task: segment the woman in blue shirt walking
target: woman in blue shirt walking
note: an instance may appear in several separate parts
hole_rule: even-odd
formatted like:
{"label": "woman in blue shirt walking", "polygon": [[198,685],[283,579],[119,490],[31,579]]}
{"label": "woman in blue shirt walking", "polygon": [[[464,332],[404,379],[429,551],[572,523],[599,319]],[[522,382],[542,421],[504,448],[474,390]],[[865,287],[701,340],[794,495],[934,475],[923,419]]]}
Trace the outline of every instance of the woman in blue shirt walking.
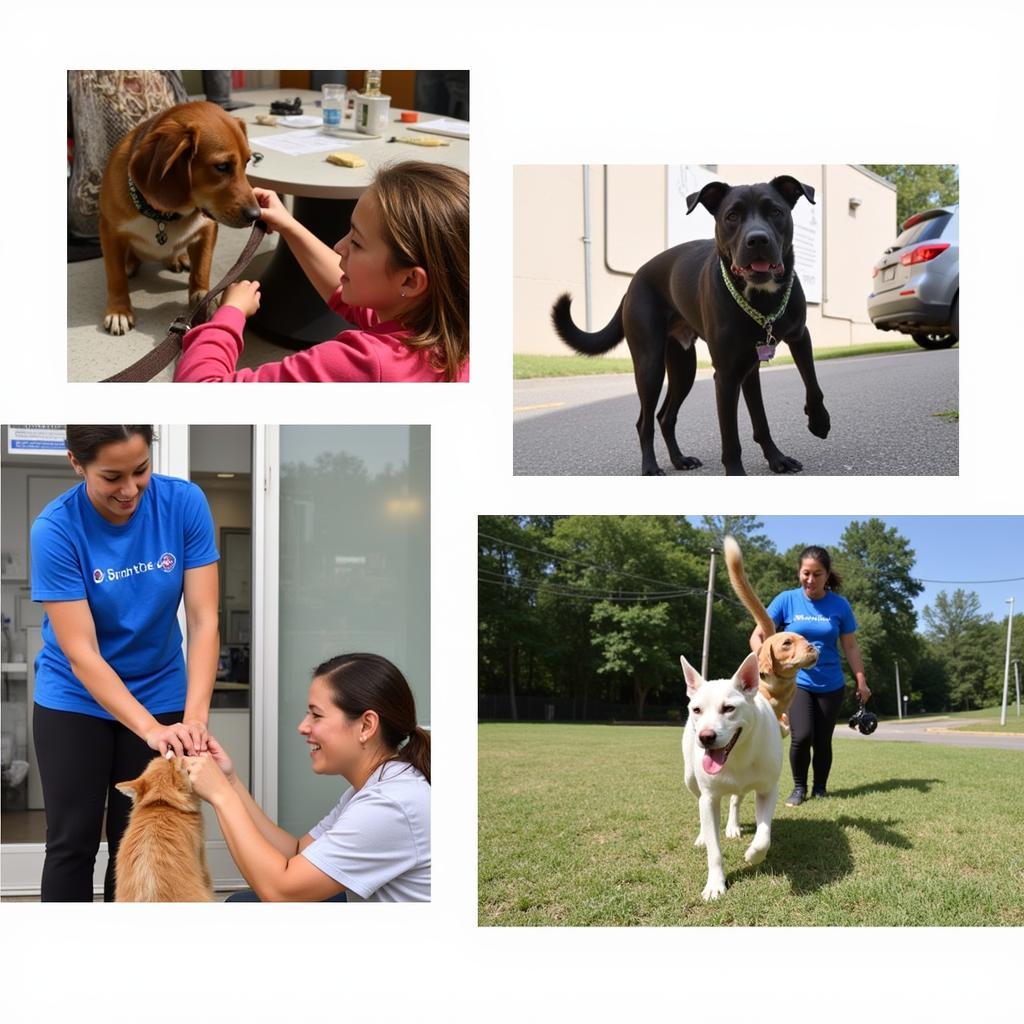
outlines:
{"label": "woman in blue shirt walking", "polygon": [[[849,602],[838,594],[843,580],[834,569],[828,551],[819,546],[808,546],[801,552],[798,576],[800,587],[777,595],[766,610],[779,629],[799,633],[818,648],[819,658],[815,667],[798,671],[796,696],[788,712],[791,732],[790,762],[795,787],[785,806],[798,806],[808,798],[808,769],[813,765],[813,785],[809,797],[824,797],[832,761],[832,736],[842,701],[845,683],[839,652],[840,645],[855,676],[858,695],[865,703],[870,696],[856,636],[857,623]],[[759,627],[752,632],[750,643],[752,650],[757,651],[766,638]]]}
{"label": "woman in blue shirt walking", "polygon": [[[42,648],[35,662],[33,732],[46,812],[46,852],[42,880],[43,901],[91,901],[93,872],[105,810],[109,858],[104,887],[105,900],[113,899],[115,855],[130,812],[130,800],[114,789],[116,783],[138,776],[155,753],[197,754],[207,750],[207,722],[219,651],[217,553],[210,510],[200,489],[190,482],[151,473],[152,426],[67,426],[68,458],[82,482],[50,503],[32,524],[32,600],[43,603]],[[187,665],[176,613],[183,597],[188,628]]]}

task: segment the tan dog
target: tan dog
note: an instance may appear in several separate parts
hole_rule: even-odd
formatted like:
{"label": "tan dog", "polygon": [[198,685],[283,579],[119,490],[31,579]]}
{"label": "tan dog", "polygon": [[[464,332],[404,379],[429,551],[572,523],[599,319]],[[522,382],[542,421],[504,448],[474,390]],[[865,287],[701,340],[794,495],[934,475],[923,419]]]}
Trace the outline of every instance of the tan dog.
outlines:
{"label": "tan dog", "polygon": [[117,784],[116,788],[133,799],[133,810],[117,854],[115,897],[116,902],[206,902],[214,900],[212,884],[206,862],[204,830],[199,798],[192,790],[183,759],[155,757],[137,779]]}
{"label": "tan dog", "polygon": [[793,632],[776,632],[775,624],[754,592],[745,573],[740,548],[732,536],[726,536],[723,544],[726,564],[733,589],[750,613],[766,638],[757,653],[760,682],[759,690],[772,706],[784,735],[790,733],[787,712],[796,694],[796,674],[800,669],[812,667],[818,660],[818,650],[801,635]]}
{"label": "tan dog", "polygon": [[137,126],[113,149],[101,183],[99,228],[107,282],[107,296],[103,327],[111,334],[122,335],[135,326],[127,279],[135,274],[142,260],[156,260],[175,270],[189,269],[189,305],[197,301],[209,291],[209,276],[218,223],[238,229],[252,225],[259,217],[259,206],[244,171],[251,156],[244,122],[230,116],[214,103],[201,101],[176,105]]}

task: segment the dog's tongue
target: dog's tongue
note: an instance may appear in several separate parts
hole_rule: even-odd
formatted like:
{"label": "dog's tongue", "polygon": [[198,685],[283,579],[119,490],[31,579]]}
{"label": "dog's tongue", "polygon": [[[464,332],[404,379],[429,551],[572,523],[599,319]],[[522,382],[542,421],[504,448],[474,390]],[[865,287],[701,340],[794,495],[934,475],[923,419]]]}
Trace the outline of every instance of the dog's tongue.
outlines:
{"label": "dog's tongue", "polygon": [[722,770],[726,760],[727,752],[727,748],[717,748],[719,749],[706,750],[703,757],[703,768],[706,773],[710,775],[716,774]]}
{"label": "dog's tongue", "polygon": [[753,261],[750,265],[751,269],[756,272],[770,272],[772,265],[768,260],[761,260],[759,261]]}

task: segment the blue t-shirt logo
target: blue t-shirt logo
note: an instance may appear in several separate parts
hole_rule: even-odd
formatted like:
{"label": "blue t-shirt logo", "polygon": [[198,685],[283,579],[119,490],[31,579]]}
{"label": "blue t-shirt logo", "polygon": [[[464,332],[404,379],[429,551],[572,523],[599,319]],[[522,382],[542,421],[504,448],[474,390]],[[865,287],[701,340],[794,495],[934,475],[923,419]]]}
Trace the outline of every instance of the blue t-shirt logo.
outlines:
{"label": "blue t-shirt logo", "polygon": [[176,559],[172,553],[167,552],[161,555],[157,563],[157,566],[166,572],[172,572],[176,564]]}
{"label": "blue t-shirt logo", "polygon": [[103,582],[104,576],[102,570],[96,569],[93,573],[93,580],[96,584]]}

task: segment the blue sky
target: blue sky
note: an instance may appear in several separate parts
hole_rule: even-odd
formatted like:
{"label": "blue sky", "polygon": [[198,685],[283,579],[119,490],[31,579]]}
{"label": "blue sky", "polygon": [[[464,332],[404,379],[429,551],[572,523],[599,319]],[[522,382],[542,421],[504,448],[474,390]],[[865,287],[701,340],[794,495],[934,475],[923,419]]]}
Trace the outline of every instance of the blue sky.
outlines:
{"label": "blue sky", "polygon": [[[1014,614],[1024,613],[1024,517],[1002,516],[983,517],[961,516],[876,516],[908,539],[916,555],[914,575],[922,579],[960,581],[1017,579],[1013,582],[995,583],[924,583],[925,589],[915,602],[920,628],[925,627],[920,613],[943,590],[950,594],[959,587],[978,594],[982,611],[1004,622],[1009,606],[1006,599],[1014,597]],[[827,516],[761,516],[765,533],[781,552],[794,545],[818,544],[829,548],[835,546],[848,523],[873,517]],[[688,517],[699,526],[700,517]],[[766,600],[773,595],[760,595]]]}

